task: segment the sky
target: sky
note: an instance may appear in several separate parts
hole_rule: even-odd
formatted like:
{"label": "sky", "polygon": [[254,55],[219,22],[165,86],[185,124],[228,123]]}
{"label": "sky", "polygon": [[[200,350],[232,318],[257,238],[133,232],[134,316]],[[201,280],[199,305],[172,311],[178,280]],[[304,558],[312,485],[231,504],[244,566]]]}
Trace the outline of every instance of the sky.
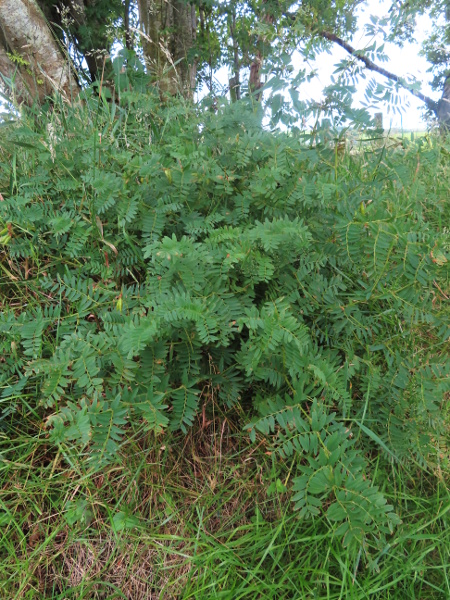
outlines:
{"label": "sky", "polygon": [[[423,93],[437,100],[439,99],[439,93],[433,91],[428,83],[431,79],[431,74],[426,72],[429,64],[424,57],[419,56],[420,44],[426,38],[432,24],[428,18],[423,17],[418,20],[418,25],[414,41],[406,44],[402,49],[393,44],[386,44],[384,49],[390,61],[380,64],[386,69],[400,76],[414,75],[418,81],[423,82],[421,89]],[[400,115],[387,112],[387,106],[379,105],[373,112],[383,112],[384,129],[397,128],[417,130],[426,129],[426,123],[421,117],[424,107],[424,103],[415,98],[409,93],[405,91],[400,94],[403,99],[402,105],[409,105],[404,113]],[[325,53],[314,62],[320,75],[310,83],[301,86],[301,96],[317,100],[321,98],[323,88],[330,83],[330,78],[334,70],[334,65],[343,58],[348,57],[347,52],[334,44],[331,55]],[[363,48],[370,42],[370,38],[364,37],[363,32],[364,23],[369,22],[370,14],[382,17],[386,15],[390,4],[389,0],[368,0],[360,16],[358,31],[352,41],[354,48]],[[367,80],[362,80],[358,85],[355,97],[355,105],[364,100],[364,92],[368,79],[372,77],[382,83],[386,81],[381,75],[367,72]]]}

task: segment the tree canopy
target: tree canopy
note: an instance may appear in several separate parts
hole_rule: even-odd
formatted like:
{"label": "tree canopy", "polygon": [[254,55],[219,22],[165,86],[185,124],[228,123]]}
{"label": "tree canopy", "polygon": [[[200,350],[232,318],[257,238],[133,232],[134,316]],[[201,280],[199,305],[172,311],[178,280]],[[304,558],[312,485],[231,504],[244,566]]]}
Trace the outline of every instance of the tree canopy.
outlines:
{"label": "tree canopy", "polygon": [[[115,72],[128,76],[132,72],[146,75],[146,85],[157,86],[162,97],[179,93],[188,98],[197,90],[206,86],[211,94],[221,94],[214,76],[220,67],[227,66],[229,71],[228,90],[233,101],[250,92],[258,102],[263,96],[261,89],[268,80],[274,83],[271,90],[290,89],[291,104],[301,101],[296,90],[301,82],[311,75],[307,68],[294,66],[292,62],[293,53],[298,52],[304,61],[337,44],[348,52],[348,59],[342,64],[339,80],[327,94],[327,100],[320,108],[324,112],[338,103],[341,116],[348,117],[352,96],[348,89],[348,81],[366,70],[379,73],[389,86],[404,88],[424,102],[424,107],[443,124],[450,121],[450,72],[449,68],[450,14],[446,1],[428,2],[393,0],[387,19],[372,18],[368,33],[381,33],[385,40],[401,44],[413,34],[418,19],[426,12],[434,22],[433,33],[424,43],[423,50],[433,74],[433,87],[442,94],[438,101],[420,92],[420,82],[409,81],[400,73],[393,73],[382,67],[383,47],[372,44],[364,48],[355,46],[351,41],[357,26],[357,13],[365,4],[363,0],[305,0],[299,3],[288,0],[224,1],[198,0],[191,3],[181,0],[158,2],[154,0],[1,0],[0,5],[0,73],[4,91],[17,103],[42,102],[56,90],[72,101],[87,84],[114,85],[114,67],[110,57],[119,55]],[[276,93],[275,112],[287,104]],[[304,111],[318,107],[302,104]],[[129,85],[129,78],[121,77]]]}

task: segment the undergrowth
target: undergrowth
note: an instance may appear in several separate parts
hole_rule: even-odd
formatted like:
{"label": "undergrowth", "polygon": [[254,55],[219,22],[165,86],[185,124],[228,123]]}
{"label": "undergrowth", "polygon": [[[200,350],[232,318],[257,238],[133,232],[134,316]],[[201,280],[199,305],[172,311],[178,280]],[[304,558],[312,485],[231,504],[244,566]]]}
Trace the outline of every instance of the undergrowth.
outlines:
{"label": "undergrowth", "polygon": [[343,152],[343,143],[314,146],[305,136],[262,129],[259,115],[238,105],[220,107],[214,112],[129,92],[116,105],[93,98],[74,108],[60,107],[4,125],[0,155],[1,383],[1,590],[5,598],[446,598],[450,593],[448,574],[448,497],[449,296],[449,144],[426,135],[412,144],[386,138]]}

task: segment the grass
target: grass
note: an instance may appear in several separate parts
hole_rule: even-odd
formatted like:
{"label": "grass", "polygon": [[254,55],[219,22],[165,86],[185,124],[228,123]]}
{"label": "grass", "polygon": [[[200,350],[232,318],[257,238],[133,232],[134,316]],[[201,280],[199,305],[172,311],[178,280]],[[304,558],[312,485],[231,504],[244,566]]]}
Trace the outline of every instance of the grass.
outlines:
{"label": "grass", "polygon": [[237,413],[208,415],[206,411],[186,437],[172,434],[156,440],[141,430],[131,431],[116,464],[92,476],[79,460],[70,468],[70,455],[50,448],[40,424],[34,422],[34,432],[0,440],[2,458],[0,476],[1,559],[0,564],[0,598],[11,599],[87,599],[126,598],[131,600],[180,598],[267,599],[311,598],[324,600],[378,598],[444,599],[450,597],[450,558],[449,497],[444,480],[434,474],[406,471],[401,465],[383,464],[377,457],[379,482],[390,501],[397,507],[404,521],[386,547],[371,553],[371,566],[347,552],[322,517],[305,523],[291,509],[281,478],[289,479],[289,464],[275,471],[264,438],[250,447],[245,434],[236,429]]}

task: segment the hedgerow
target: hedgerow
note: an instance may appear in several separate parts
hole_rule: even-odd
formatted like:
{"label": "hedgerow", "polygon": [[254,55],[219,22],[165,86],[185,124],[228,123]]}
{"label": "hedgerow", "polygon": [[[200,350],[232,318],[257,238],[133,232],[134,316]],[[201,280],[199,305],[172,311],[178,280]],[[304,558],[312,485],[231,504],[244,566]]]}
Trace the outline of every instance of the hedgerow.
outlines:
{"label": "hedgerow", "polygon": [[400,520],[373,479],[367,457],[379,452],[386,460],[416,463],[421,469],[442,469],[448,420],[444,403],[450,388],[448,281],[449,237],[443,224],[448,216],[448,146],[428,136],[408,145],[394,142],[363,144],[356,152],[342,152],[342,144],[315,145],[303,134],[265,130],[258,114],[239,105],[217,107],[217,111],[194,109],[174,100],[163,106],[150,94],[124,93],[120,105],[88,99],[84,106],[57,109],[33,121],[24,120],[6,127],[0,161],[0,205],[2,289],[1,342],[1,426],[6,436],[29,410],[38,415],[51,440],[71,463],[84,460],[93,471],[114,460],[133,422],[159,434],[168,429],[187,431],[212,394],[226,407],[241,403],[248,417],[241,424],[253,440],[263,433],[280,459],[295,458],[291,498],[302,519],[322,515],[351,548],[381,544]]}

